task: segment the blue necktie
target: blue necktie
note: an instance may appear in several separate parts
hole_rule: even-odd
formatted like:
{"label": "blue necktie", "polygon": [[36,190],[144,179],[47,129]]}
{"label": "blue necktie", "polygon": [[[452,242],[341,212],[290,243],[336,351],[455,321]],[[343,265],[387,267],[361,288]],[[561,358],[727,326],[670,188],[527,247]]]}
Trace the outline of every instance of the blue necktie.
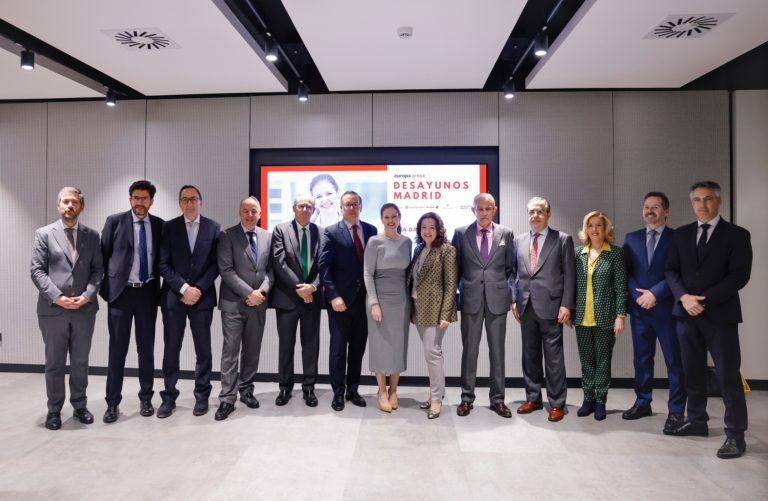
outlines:
{"label": "blue necktie", "polygon": [[149,279],[148,260],[147,243],[145,221],[141,220],[139,224],[139,281],[143,283]]}
{"label": "blue necktie", "polygon": [[697,261],[699,265],[704,261],[705,250],[707,243],[707,239],[708,229],[712,226],[709,224],[701,224],[702,233],[697,244]]}
{"label": "blue necktie", "polygon": [[257,255],[258,257],[257,248],[257,244],[255,238],[255,232],[251,231],[247,232],[250,248],[251,254],[251,258],[255,269],[257,266]]}
{"label": "blue necktie", "polygon": [[657,230],[649,230],[649,238],[647,241],[647,255],[648,265],[650,266],[655,249]]}

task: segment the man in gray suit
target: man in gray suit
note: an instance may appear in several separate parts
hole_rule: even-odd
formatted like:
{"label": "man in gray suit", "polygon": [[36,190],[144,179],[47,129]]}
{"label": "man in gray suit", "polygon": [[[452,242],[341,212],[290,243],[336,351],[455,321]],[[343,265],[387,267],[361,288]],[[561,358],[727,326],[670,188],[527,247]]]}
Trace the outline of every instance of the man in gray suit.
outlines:
{"label": "man in gray suit", "polygon": [[575,262],[573,241],[571,236],[548,227],[551,211],[550,203],[542,197],[533,197],[527,204],[529,222],[531,230],[515,238],[517,269],[514,292],[513,315],[521,323],[522,343],[522,364],[527,400],[516,411],[520,414],[527,414],[543,408],[541,389],[545,373],[542,369],[542,351],[545,363],[547,394],[550,405],[548,420],[554,422],[563,419],[567,391],[563,345],[563,324],[572,325],[570,312],[575,306]]}
{"label": "man in gray suit", "polygon": [[512,289],[510,279],[515,275],[514,235],[510,229],[492,222],[497,209],[494,197],[486,192],[474,197],[472,210],[476,217],[476,222],[457,229],[451,243],[456,249],[460,280],[459,284],[462,343],[461,372],[462,400],[456,411],[459,416],[467,416],[473,407],[479,350],[484,323],[489,348],[490,368],[490,406],[500,417],[511,418],[511,412],[504,402],[505,386],[505,349],[506,319],[512,303]]}
{"label": "man in gray suit", "polygon": [[[221,233],[218,246],[217,259],[221,281],[219,307],[222,316],[223,342],[221,365],[221,391],[219,395],[220,405],[215,415],[215,421],[225,420],[235,409],[234,404],[239,390],[240,400],[250,408],[259,408],[259,403],[253,394],[255,376],[257,372],[267,307],[267,295],[273,282],[273,276],[270,264],[270,233],[256,226],[261,216],[260,202],[251,195],[240,202],[239,213],[240,223]],[[238,374],[238,360],[242,355]]]}
{"label": "man in gray suit", "polygon": [[48,412],[45,423],[46,428],[57,431],[61,426],[61,410],[65,397],[65,369],[68,353],[70,360],[70,401],[74,409],[74,417],[84,424],[92,424],[93,416],[87,407],[88,360],[98,303],[97,294],[103,278],[103,266],[98,232],[78,223],[78,218],[84,207],[84,198],[79,188],[65,187],[58,193],[57,202],[60,220],[36,230],[31,262],[31,279],[39,291],[37,315],[45,346],[45,374]]}
{"label": "man in gray suit", "polygon": [[319,404],[314,391],[318,368],[320,316],[321,312],[320,281],[317,262],[320,244],[320,230],[316,224],[309,222],[314,210],[314,197],[305,194],[296,196],[293,205],[295,220],[277,225],[274,229],[271,253],[275,284],[270,295],[270,303],[275,308],[279,341],[279,353],[278,362],[280,390],[275,402],[279,406],[286,405],[290,399],[294,381],[294,355],[297,327],[300,323],[303,377],[302,385],[303,397],[307,406],[314,407]]}

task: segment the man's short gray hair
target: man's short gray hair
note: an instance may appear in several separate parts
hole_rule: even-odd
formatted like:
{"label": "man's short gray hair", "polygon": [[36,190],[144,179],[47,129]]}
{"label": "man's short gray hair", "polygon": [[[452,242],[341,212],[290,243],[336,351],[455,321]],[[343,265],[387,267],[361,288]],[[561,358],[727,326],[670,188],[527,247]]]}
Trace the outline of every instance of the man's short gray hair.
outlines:
{"label": "man's short gray hair", "polygon": [[492,194],[486,193],[481,193],[477,195],[476,195],[473,200],[473,207],[477,207],[478,202],[482,200],[483,201],[489,202],[493,207],[496,207],[496,203],[495,199]]}
{"label": "man's short gray hair", "polygon": [[80,203],[80,205],[84,207],[84,197],[81,190],[78,187],[67,186],[62,188],[59,192],[57,196],[57,206],[61,201],[63,195],[71,193],[78,195]]}

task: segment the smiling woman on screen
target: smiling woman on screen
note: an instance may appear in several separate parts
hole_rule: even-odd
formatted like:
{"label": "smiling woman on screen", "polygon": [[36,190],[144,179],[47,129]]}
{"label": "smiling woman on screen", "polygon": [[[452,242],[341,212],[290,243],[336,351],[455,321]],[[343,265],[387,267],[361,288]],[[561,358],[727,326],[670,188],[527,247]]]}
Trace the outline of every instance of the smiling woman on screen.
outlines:
{"label": "smiling woman on screen", "polygon": [[315,201],[315,211],[309,220],[321,227],[326,227],[338,223],[341,219],[339,211],[339,186],[333,177],[325,172],[314,177],[310,183],[310,191]]}

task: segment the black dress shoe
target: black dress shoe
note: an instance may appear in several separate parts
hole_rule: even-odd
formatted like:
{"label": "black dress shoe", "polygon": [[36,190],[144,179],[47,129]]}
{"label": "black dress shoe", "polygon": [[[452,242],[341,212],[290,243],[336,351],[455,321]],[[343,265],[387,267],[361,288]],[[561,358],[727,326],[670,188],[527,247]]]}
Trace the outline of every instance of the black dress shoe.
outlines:
{"label": "black dress shoe", "polygon": [[669,414],[664,426],[664,431],[678,428],[683,425],[685,419],[683,413],[669,413]]}
{"label": "black dress shoe", "polygon": [[639,406],[635,404],[621,415],[624,420],[634,420],[639,419],[645,417],[652,416],[652,409],[650,405]]}
{"label": "black dress shoe", "polygon": [[119,414],[119,410],[118,406],[109,405],[107,408],[103,417],[103,423],[112,423],[118,420]]}
{"label": "black dress shoe", "polygon": [[704,437],[708,436],[708,427],[706,423],[696,423],[689,421],[685,421],[683,424],[676,428],[664,429],[663,432],[665,435],[678,436],[699,436]]}
{"label": "black dress shoe", "polygon": [[344,396],[340,395],[335,395],[332,401],[331,406],[334,411],[340,411],[344,410],[345,406]]}
{"label": "black dress shoe", "polygon": [[259,401],[255,397],[251,391],[246,393],[240,396],[240,401],[244,403],[248,407],[254,409],[259,408]]}
{"label": "black dress shoe", "polygon": [[157,411],[157,417],[163,419],[161,418],[166,418],[170,416],[173,412],[176,406],[174,401],[163,401],[161,405]]}
{"label": "black dress shoe", "polygon": [[716,456],[723,459],[731,459],[740,457],[746,452],[746,444],[744,438],[727,438],[723,444],[719,449]]}
{"label": "black dress shoe", "polygon": [[292,396],[292,392],[289,390],[281,389],[278,395],[275,400],[275,404],[278,406],[282,406],[286,405]]}
{"label": "black dress shoe", "polygon": [[140,406],[140,415],[145,417],[149,417],[153,415],[155,410],[151,402],[152,401],[146,400],[148,401],[141,401]]}
{"label": "black dress shoe", "polygon": [[217,410],[215,414],[215,420],[220,421],[225,420],[235,409],[234,404],[222,402]]}
{"label": "black dress shoe", "polygon": [[596,402],[594,409],[594,419],[598,421],[604,420],[607,416],[606,407],[605,403],[600,402]]}
{"label": "black dress shoe", "polygon": [[200,416],[204,415],[208,412],[209,408],[209,403],[207,399],[205,400],[197,400],[194,406],[193,411],[193,416]]}
{"label": "black dress shoe", "polygon": [[508,408],[504,402],[498,402],[496,403],[491,403],[490,408],[495,412],[501,417],[506,418],[512,418],[512,411]]}
{"label": "black dress shoe", "polygon": [[49,412],[46,417],[45,427],[50,430],[59,430],[62,424],[60,414],[59,412]]}
{"label": "black dress shoe", "polygon": [[308,390],[303,390],[303,398],[307,406],[312,407],[316,407],[318,404],[318,400],[315,394],[313,388]]}
{"label": "black dress shoe", "polygon": [[356,391],[348,391],[345,396],[346,400],[351,402],[354,405],[360,407],[366,407],[367,404],[363,397]]}
{"label": "black dress shoe", "polygon": [[94,422],[94,418],[92,414],[86,407],[82,407],[74,410],[73,416],[79,420],[83,424],[91,424]]}
{"label": "black dress shoe", "polygon": [[578,417],[583,417],[587,416],[591,414],[595,411],[596,402],[593,400],[584,400],[580,408],[578,409],[577,414]]}
{"label": "black dress shoe", "polygon": [[457,415],[460,416],[467,416],[473,408],[473,403],[468,401],[462,401],[457,408]]}

